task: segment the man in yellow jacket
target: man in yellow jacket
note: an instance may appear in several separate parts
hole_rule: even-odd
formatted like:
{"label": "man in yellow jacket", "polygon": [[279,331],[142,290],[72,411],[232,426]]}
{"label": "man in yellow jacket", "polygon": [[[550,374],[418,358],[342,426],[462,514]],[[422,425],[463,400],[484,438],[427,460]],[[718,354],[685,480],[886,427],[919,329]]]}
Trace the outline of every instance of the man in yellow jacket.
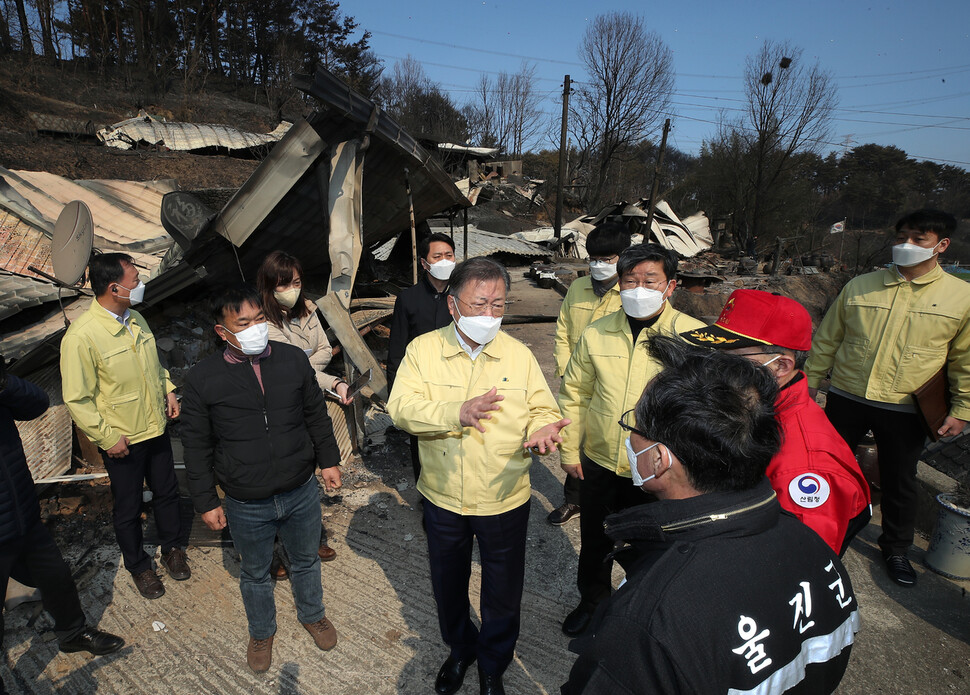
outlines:
{"label": "man in yellow jacket", "polygon": [[[621,307],[616,266],[621,252],[630,246],[630,233],[626,226],[617,222],[608,222],[591,231],[586,240],[586,249],[589,256],[590,274],[575,280],[564,297],[557,322],[554,353],[557,376],[562,377],[574,349],[586,327],[593,321],[618,311]],[[564,484],[564,503],[548,514],[547,520],[551,525],[561,526],[580,513],[581,480],[567,475]]]}
{"label": "man in yellow jacket", "polygon": [[660,370],[660,365],[648,355],[645,343],[654,334],[674,335],[705,326],[701,322],[674,309],[667,302],[676,287],[677,255],[656,244],[633,245],[621,253],[617,266],[622,309],[594,322],[585,329],[567,365],[560,390],[559,403],[563,416],[576,424],[564,431],[561,449],[561,464],[567,475],[582,479],[581,506],[581,543],[577,579],[581,602],[563,621],[563,631],[570,637],[584,632],[597,605],[611,595],[612,543],[605,534],[603,523],[608,514],[653,500],[632,485],[625,433],[618,424],[622,416],[636,405],[646,385]]}
{"label": "man in yellow jacket", "polygon": [[179,406],[168,373],[159,363],[155,339],[143,317],[130,307],[141,301],[145,290],[131,257],[118,253],[95,255],[89,264],[89,275],[95,298],[87,312],[70,325],[62,341],[60,359],[63,398],[80,430],[102,450],[114,500],[113,523],[125,565],[141,595],[152,600],[163,595],[165,590],[152,565],[152,558],[144,551],[141,524],[142,491],[145,481],[153,494],[153,506],[164,565],[173,579],[184,580],[190,577],[185,551],[178,545],[181,531],[178,489],[170,440],[166,432],[167,419],[179,416]]}
{"label": "man in yellow jacket", "polygon": [[951,400],[949,415],[937,432],[941,437],[959,434],[970,417],[970,284],[944,272],[937,257],[947,249],[956,226],[955,217],[941,211],[926,209],[911,213],[897,222],[892,267],[856,277],[845,286],[818,328],[805,369],[812,396],[827,373],[832,372],[825,414],[853,450],[866,431],[873,430],[878,448],[881,489],[882,531],[879,542],[890,578],[902,586],[914,586],[917,577],[906,555],[913,540],[918,487],[915,470],[926,438],[910,394],[946,366]]}
{"label": "man in yellow jacket", "polygon": [[[435,692],[447,695],[460,689],[467,668],[477,659],[482,694],[503,694],[502,674],[511,661],[519,631],[520,608],[524,579],[525,544],[531,493],[529,471],[532,448],[541,453],[554,450],[568,421],[563,419],[530,348],[500,331],[510,279],[504,267],[488,258],[474,258],[457,265],[451,277],[447,307],[455,323],[415,338],[407,347],[390,395],[388,409],[395,425],[418,437],[421,470],[417,488],[426,500],[424,506],[432,583],[443,641],[450,647],[450,655],[437,673]],[[478,538],[482,566],[481,629],[471,621],[468,595],[473,539]]]}

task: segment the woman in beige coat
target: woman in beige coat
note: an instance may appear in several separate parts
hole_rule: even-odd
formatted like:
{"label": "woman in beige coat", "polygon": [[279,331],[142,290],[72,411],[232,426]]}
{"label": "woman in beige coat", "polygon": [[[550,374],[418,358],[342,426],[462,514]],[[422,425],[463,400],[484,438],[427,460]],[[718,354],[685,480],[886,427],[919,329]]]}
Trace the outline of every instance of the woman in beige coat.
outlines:
{"label": "woman in beige coat", "polygon": [[[262,298],[263,308],[269,327],[269,339],[290,344],[303,350],[307,354],[321,388],[337,393],[343,406],[349,404],[352,399],[346,399],[348,384],[342,378],[324,372],[332,357],[332,350],[314,304],[305,297],[302,286],[303,271],[299,260],[287,253],[275,250],[265,258],[257,273],[257,286]],[[322,529],[319,553],[321,561],[330,561],[336,557],[336,551],[327,545],[326,536]],[[274,557],[271,573],[275,579],[286,579],[287,571],[278,552]]]}

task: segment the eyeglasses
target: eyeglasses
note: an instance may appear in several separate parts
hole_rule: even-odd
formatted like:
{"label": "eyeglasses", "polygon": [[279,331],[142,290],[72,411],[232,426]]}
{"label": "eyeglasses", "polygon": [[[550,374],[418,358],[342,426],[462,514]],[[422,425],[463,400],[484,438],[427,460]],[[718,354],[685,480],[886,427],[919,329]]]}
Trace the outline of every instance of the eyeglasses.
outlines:
{"label": "eyeglasses", "polygon": [[455,295],[455,299],[471,309],[478,315],[483,315],[489,307],[491,308],[493,316],[503,316],[505,309],[505,301],[498,301],[490,303],[485,302],[469,303],[460,298]]}
{"label": "eyeglasses", "polygon": [[663,291],[670,285],[670,281],[664,279],[640,282],[633,278],[627,278],[626,280],[620,279],[619,284],[622,289],[635,289],[639,287],[643,287],[647,289],[651,289]]}
{"label": "eyeglasses", "polygon": [[638,434],[641,437],[648,440],[653,440],[650,436],[635,427],[631,422],[635,424],[635,417],[634,413],[635,409],[631,409],[623,413],[618,423],[622,429],[629,432]]}

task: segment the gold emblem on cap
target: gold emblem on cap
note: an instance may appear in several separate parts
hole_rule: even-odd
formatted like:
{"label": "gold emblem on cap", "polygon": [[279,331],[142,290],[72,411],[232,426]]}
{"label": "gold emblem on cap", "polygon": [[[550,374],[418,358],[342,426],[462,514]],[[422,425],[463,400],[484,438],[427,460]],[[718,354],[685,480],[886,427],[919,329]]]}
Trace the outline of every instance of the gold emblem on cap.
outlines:
{"label": "gold emblem on cap", "polygon": [[703,342],[715,344],[730,344],[735,342],[739,339],[733,339],[721,336],[717,336],[696,331],[689,334],[690,336],[700,342]]}

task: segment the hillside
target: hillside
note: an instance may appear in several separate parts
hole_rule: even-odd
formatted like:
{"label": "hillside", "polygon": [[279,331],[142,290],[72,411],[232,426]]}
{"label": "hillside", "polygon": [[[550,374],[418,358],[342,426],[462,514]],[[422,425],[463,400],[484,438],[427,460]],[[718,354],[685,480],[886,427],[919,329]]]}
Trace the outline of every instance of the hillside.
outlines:
{"label": "hillside", "polygon": [[269,109],[254,102],[258,95],[215,79],[208,81],[203,90],[186,91],[179,81],[171,79],[165,92],[153,89],[151,83],[129,73],[99,75],[74,62],[52,66],[39,59],[25,61],[18,56],[7,56],[0,63],[0,165],[6,168],[46,171],[74,179],[111,178],[134,180],[176,178],[185,189],[235,187],[241,185],[258,165],[258,161],[218,155],[203,156],[176,152],[122,151],[104,147],[92,137],[60,137],[38,134],[29,114],[34,113],[57,116],[100,125],[111,124],[136,115],[142,109],[166,120],[223,124],[256,132],[269,132],[276,126]]}

